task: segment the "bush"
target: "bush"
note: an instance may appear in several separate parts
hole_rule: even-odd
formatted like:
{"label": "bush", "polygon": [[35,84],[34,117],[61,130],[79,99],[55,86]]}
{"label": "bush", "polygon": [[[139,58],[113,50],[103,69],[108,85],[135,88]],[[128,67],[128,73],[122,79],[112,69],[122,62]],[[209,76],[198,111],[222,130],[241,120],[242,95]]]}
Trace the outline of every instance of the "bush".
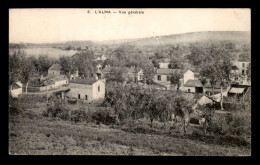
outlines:
{"label": "bush", "polygon": [[58,117],[64,120],[68,120],[69,118],[69,110],[66,105],[64,101],[60,99],[53,99],[50,101],[52,102],[47,105],[47,111],[45,111],[41,114],[44,116],[57,117]]}
{"label": "bush", "polygon": [[23,114],[24,110],[24,107],[23,107],[19,104],[18,99],[10,97],[9,98],[9,115],[11,115],[15,116]]}
{"label": "bush", "polygon": [[112,108],[110,108],[106,107],[106,108],[99,109],[95,112],[94,113],[92,116],[92,119],[98,122],[105,124],[116,124],[118,122],[117,117],[114,112]]}
{"label": "bush", "polygon": [[76,123],[80,122],[89,121],[91,120],[91,118],[89,114],[84,110],[80,109],[82,110],[72,110],[71,113],[70,120]]}

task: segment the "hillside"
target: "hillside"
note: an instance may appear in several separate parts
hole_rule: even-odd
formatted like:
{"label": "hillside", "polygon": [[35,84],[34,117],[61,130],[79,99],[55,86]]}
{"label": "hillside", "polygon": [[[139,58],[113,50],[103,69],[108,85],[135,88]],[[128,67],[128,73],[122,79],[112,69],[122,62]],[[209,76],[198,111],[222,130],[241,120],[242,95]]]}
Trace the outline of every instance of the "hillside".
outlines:
{"label": "hillside", "polygon": [[[36,45],[40,46],[44,46],[42,45],[48,46],[52,45],[59,46],[71,45],[73,47],[80,47],[88,45],[88,46],[101,45],[108,45],[106,46],[125,44],[129,44],[137,46],[152,46],[163,45],[179,43],[201,42],[214,41],[229,41],[242,43],[250,43],[251,37],[251,36],[250,32],[242,31],[204,31],[202,32],[196,32],[177,34],[161,36],[150,37],[146,38],[128,39],[107,40],[103,41],[92,41],[88,40],[82,41],[71,41],[55,43],[35,44],[32,45],[36,46]],[[28,44],[23,43],[26,45]]]}
{"label": "hillside", "polygon": [[128,43],[131,44],[138,46],[151,45],[163,45],[177,43],[182,43],[197,42],[216,41],[224,41],[241,42],[250,43],[250,32],[243,32],[237,31],[239,32],[233,31],[209,31],[207,32],[197,32],[178,34],[152,37],[148,38],[139,39]]}

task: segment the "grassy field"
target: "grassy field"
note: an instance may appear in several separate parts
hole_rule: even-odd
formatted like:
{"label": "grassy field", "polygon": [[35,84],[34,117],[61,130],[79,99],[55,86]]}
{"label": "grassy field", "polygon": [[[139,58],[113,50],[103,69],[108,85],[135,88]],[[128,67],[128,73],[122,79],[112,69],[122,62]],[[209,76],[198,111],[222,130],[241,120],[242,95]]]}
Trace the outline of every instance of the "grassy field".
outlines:
{"label": "grassy field", "polygon": [[23,115],[14,116],[10,116],[9,121],[9,154],[36,155],[115,155],[155,155],[190,156],[194,155],[203,156],[227,156],[250,155],[251,151],[250,147],[244,146],[236,146],[212,144],[198,140],[190,139],[189,135],[185,135],[173,133],[166,134],[159,131],[161,126],[159,123],[155,124],[154,132],[137,133],[132,131],[127,127],[114,127],[103,125],[97,125],[93,123],[84,123],[76,124],[69,121],[64,121],[58,118],[45,117],[41,115],[44,108],[44,103],[37,106],[26,108]]}

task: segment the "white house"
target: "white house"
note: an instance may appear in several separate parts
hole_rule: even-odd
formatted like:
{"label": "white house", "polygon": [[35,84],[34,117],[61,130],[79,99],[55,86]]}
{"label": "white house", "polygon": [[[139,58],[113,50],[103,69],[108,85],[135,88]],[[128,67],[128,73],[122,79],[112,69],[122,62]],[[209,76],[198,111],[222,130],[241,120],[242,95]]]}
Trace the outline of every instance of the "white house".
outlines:
{"label": "white house", "polygon": [[98,57],[94,60],[99,61],[104,61],[108,58],[104,55]]}
{"label": "white house", "polygon": [[194,76],[194,72],[192,72],[192,71],[188,69],[184,74],[183,79],[183,84],[184,84],[189,80],[194,80],[195,79]]}
{"label": "white house", "polygon": [[233,65],[237,67],[239,72],[239,74],[244,75],[245,75],[247,70],[250,63],[249,61],[245,61],[237,60],[238,61],[233,61]]}
{"label": "white house", "polygon": [[182,71],[178,69],[170,69],[164,68],[160,68],[155,72],[157,72],[155,76],[154,77],[154,81],[158,83],[164,82],[163,83],[167,82],[170,83],[170,76],[173,74],[179,73]]}
{"label": "white house", "polygon": [[18,97],[19,94],[22,94],[22,83],[18,82],[12,84],[11,95],[13,97]]}
{"label": "white house", "polygon": [[68,91],[65,95],[70,98],[73,98],[83,100],[87,102],[89,102],[100,99],[104,99],[105,95],[105,82],[102,80],[97,80],[92,78],[90,79],[78,79],[80,78],[71,80],[69,85],[70,91]]}
{"label": "white house", "polygon": [[47,86],[50,86],[55,89],[64,85],[68,84],[69,82],[68,83],[68,78],[65,76],[55,76],[49,77],[49,75],[46,79],[46,80],[43,81],[43,84]]}
{"label": "white house", "polygon": [[166,59],[162,59],[158,62],[159,64],[159,68],[169,68],[170,61],[171,59],[164,58]]}

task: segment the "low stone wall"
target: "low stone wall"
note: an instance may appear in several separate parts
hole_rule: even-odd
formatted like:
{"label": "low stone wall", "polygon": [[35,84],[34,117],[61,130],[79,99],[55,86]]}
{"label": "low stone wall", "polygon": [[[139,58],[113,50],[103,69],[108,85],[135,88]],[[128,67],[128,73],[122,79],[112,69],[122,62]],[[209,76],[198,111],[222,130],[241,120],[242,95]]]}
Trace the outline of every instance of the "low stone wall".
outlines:
{"label": "low stone wall", "polygon": [[60,88],[61,87],[65,85],[56,86],[54,85],[49,85],[49,86],[35,87],[29,87],[27,88],[27,92],[36,92],[49,91]]}

